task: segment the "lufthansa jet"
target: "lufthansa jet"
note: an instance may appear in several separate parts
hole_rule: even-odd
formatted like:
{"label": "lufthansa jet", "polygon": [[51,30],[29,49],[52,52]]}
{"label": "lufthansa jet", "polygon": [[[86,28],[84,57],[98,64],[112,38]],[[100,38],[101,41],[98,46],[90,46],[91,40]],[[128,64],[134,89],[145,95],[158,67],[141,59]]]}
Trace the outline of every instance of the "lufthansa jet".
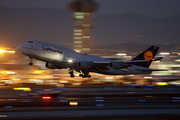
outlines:
{"label": "lufthansa jet", "polygon": [[35,59],[46,62],[45,66],[50,69],[65,69],[69,68],[69,71],[70,77],[74,77],[74,71],[80,72],[79,76],[84,78],[86,77],[90,78],[91,77],[90,72],[92,72],[109,75],[120,75],[141,74],[150,74],[154,71],[161,71],[163,70],[154,69],[150,69],[149,67],[152,62],[158,60],[163,59],[161,58],[154,58],[159,48],[160,47],[154,46],[152,46],[134,58],[130,61],[123,61],[119,62],[115,61],[90,55],[76,52],[70,49],[60,46],[52,44],[34,40],[31,40],[27,42],[18,46],[17,49],[22,53],[30,58],[30,60],[29,65],[33,65],[33,59]]}

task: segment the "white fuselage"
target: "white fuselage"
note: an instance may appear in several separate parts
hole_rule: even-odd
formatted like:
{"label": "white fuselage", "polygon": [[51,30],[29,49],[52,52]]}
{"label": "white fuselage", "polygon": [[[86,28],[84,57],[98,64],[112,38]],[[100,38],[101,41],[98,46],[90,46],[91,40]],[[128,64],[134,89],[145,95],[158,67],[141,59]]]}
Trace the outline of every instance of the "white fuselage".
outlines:
{"label": "white fuselage", "polygon": [[[43,61],[45,62],[54,63],[54,61],[61,63],[61,62],[70,60],[73,62],[84,61],[95,62],[93,61],[106,62],[115,62],[115,61],[98,57],[76,52],[70,49],[60,46],[34,40],[32,40],[20,45],[17,47],[19,51],[31,58]],[[114,69],[107,66],[109,68],[108,70],[98,69],[89,72],[94,72],[103,74],[114,75],[119,75],[138,74],[151,74],[151,72],[149,71],[140,71],[136,69],[140,68],[144,68],[145,67],[135,66],[137,65],[132,65],[125,70],[123,69]],[[67,64],[66,67],[66,68],[70,68],[72,67]],[[79,69],[77,68],[71,68],[73,69]]]}

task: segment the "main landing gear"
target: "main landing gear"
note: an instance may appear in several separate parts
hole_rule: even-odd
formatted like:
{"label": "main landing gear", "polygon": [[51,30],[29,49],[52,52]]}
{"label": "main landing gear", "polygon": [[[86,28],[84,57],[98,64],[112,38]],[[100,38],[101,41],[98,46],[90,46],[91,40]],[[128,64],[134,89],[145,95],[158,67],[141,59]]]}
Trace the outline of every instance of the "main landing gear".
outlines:
{"label": "main landing gear", "polygon": [[[79,74],[79,77],[86,78],[91,78],[91,74],[90,76],[89,72],[83,72],[83,74]],[[73,69],[70,69],[69,72],[71,78],[74,78],[74,74]]]}
{"label": "main landing gear", "polygon": [[31,57],[30,60],[29,65],[32,66],[33,64],[33,59]]}
{"label": "main landing gear", "polygon": [[83,72],[83,74],[79,74],[79,77],[86,78],[91,78],[91,74],[90,76],[89,72]]}
{"label": "main landing gear", "polygon": [[74,73],[72,69],[70,69],[69,72],[71,78],[74,78]]}

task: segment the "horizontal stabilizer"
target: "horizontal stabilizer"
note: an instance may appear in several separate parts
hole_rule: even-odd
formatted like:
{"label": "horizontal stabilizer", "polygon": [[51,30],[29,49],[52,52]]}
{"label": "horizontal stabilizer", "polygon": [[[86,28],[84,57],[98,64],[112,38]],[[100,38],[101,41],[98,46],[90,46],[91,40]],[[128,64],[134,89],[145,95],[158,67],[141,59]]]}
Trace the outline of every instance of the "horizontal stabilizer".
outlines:
{"label": "horizontal stabilizer", "polygon": [[163,69],[149,69],[143,68],[139,68],[135,70],[144,71],[167,71],[169,70]]}

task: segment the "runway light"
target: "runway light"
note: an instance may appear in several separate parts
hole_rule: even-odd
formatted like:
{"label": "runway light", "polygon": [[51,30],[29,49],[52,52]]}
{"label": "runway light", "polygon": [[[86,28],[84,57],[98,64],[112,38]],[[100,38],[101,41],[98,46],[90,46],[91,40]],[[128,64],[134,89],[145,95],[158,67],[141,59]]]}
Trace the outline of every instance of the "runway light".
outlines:
{"label": "runway light", "polygon": [[52,98],[49,96],[43,96],[42,99],[46,100],[50,100]]}
{"label": "runway light", "polygon": [[72,106],[77,106],[78,104],[78,102],[70,102],[69,104]]}

